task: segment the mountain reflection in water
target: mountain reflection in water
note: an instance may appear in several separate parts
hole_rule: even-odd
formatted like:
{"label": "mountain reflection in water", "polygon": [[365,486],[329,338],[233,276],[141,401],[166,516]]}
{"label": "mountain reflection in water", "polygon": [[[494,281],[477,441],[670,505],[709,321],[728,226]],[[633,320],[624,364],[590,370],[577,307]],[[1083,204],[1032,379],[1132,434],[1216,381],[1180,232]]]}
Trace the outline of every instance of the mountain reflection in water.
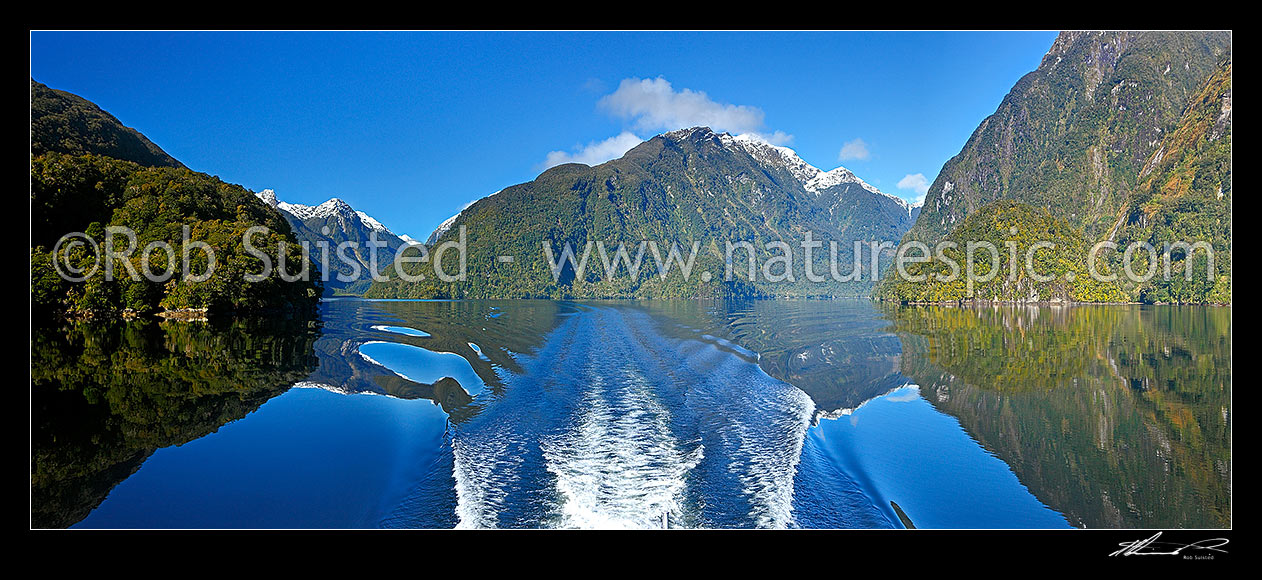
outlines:
{"label": "mountain reflection in water", "polygon": [[228,324],[135,321],[103,323],[74,323],[56,327],[33,329],[31,373],[32,527],[64,527],[79,521],[95,508],[117,483],[131,476],[156,449],[182,444],[216,431],[220,426],[243,417],[311,373],[318,361],[311,350],[319,331],[310,323]]}
{"label": "mountain reflection in water", "polygon": [[[630,301],[626,302],[329,300],[322,305],[320,330],[140,323],[39,332],[33,338],[33,522],[37,527],[73,525],[111,494],[83,525],[181,527],[192,519],[206,526],[457,527],[902,527],[905,517],[919,527],[1221,527],[1230,525],[1230,309],[1205,307],[1125,306],[998,308],[897,307],[864,301]],[[266,472],[268,487],[304,490],[316,500],[234,520],[230,514],[198,521],[192,464],[223,478],[263,478],[246,442],[264,432],[291,465]],[[301,462],[302,447],[317,446],[330,475],[312,475]],[[389,400],[436,405],[436,413],[390,407]],[[345,397],[366,394],[384,395],[371,411]],[[354,464],[363,481],[352,486],[335,467]],[[329,396],[284,393],[293,386],[322,388]],[[381,421],[430,424],[381,431]],[[182,506],[162,514],[155,495]],[[333,487],[363,497],[320,495]],[[171,447],[215,432],[195,446]],[[144,459],[163,447],[161,461]]]}

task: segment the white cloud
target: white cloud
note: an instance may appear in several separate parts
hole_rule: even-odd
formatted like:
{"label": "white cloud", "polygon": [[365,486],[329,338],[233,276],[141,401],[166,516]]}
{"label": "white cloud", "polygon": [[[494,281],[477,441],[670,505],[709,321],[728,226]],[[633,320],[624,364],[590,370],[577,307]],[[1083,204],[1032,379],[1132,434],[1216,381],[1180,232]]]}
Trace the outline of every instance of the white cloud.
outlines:
{"label": "white cloud", "polygon": [[715,131],[735,134],[750,133],[759,133],[763,126],[764,112],[757,107],[719,103],[709,98],[705,92],[686,89],[676,91],[666,79],[659,77],[655,79],[629,78],[622,80],[616,90],[600,99],[598,106],[610,114],[631,121],[634,128],[644,131],[666,131],[706,125]]}
{"label": "white cloud", "polygon": [[[594,165],[618,158],[644,140],[634,133],[649,134],[706,125],[715,131],[749,136],[774,145],[783,146],[791,143],[793,136],[778,130],[769,132],[763,132],[764,112],[757,107],[719,103],[711,99],[704,92],[687,89],[675,90],[669,81],[659,77],[655,79],[628,78],[621,81],[617,89],[598,100],[598,108],[614,116],[629,122],[630,130],[602,141],[594,141],[570,151],[550,151],[542,164],[543,170],[565,163],[579,163]],[[590,78],[583,88],[591,90],[600,86],[599,81]]]}
{"label": "white cloud", "polygon": [[931,184],[921,172],[916,174],[908,174],[899,181],[897,187],[901,189],[911,189],[922,195],[926,194]]}
{"label": "white cloud", "polygon": [[923,202],[931,183],[921,172],[916,174],[908,174],[899,181],[897,185],[898,189],[909,189],[914,191],[918,195],[908,200],[914,204]]}
{"label": "white cloud", "polygon": [[839,161],[858,160],[865,160],[869,158],[870,154],[866,143],[860,137],[856,139],[846,142],[841,149],[839,153]]}
{"label": "white cloud", "polygon": [[576,147],[574,152],[554,151],[548,153],[543,164],[543,170],[565,163],[580,163],[593,166],[620,157],[632,148],[641,143],[642,139],[632,133],[624,131],[618,135],[598,142],[593,141],[582,147]]}

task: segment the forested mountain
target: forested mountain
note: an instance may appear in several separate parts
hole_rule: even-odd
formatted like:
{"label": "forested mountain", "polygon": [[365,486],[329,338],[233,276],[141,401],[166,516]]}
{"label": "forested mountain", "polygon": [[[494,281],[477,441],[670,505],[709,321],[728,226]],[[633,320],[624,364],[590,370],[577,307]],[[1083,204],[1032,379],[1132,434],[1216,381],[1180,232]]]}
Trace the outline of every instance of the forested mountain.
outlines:
{"label": "forested mountain", "polygon": [[1140,179],[1140,172],[1158,149],[1164,136],[1176,128],[1188,103],[1230,51],[1231,35],[1226,32],[1064,32],[1058,37],[1038,68],[1020,79],[992,115],[983,120],[959,154],[947,161],[928,191],[922,213],[907,238],[933,243],[943,238],[958,221],[992,200],[1007,199],[1046,208],[1069,220],[1093,239],[1105,236]]}
{"label": "forested mountain", "polygon": [[[880,192],[843,167],[826,172],[809,165],[788,148],[770,145],[757,139],[697,127],[658,135],[627,152],[622,158],[597,165],[566,164],[549,169],[532,181],[510,187],[476,202],[446,223],[430,238],[431,246],[458,240],[461,225],[465,228],[468,247],[467,280],[446,284],[435,277],[430,264],[421,265],[422,282],[394,281],[374,284],[366,295],[373,297],[683,297],[706,296],[823,296],[862,295],[870,291],[872,278],[866,275],[861,282],[837,282],[830,274],[830,242],[836,242],[840,277],[850,274],[854,240],[898,240],[913,223],[918,209],[895,197]],[[770,271],[776,279],[790,270],[794,281],[769,281],[760,272],[751,283],[748,274],[748,250],[733,251],[733,280],[725,280],[726,243],[748,242],[755,247],[758,265],[784,253],[764,246],[770,241],[784,241],[796,251],[791,269],[780,263]],[[698,250],[693,274],[686,281],[676,265],[664,279],[656,268],[666,260],[672,244],[677,244],[679,258],[686,260],[695,242]],[[568,264],[555,280],[543,247],[549,245],[558,263],[568,242],[578,263],[589,247],[586,269],[581,276]],[[813,240],[824,243],[812,253],[813,273],[824,278],[822,282],[808,280],[802,243],[809,232]],[[628,275],[627,261],[634,263],[642,247],[647,247],[637,276]],[[611,278],[597,242],[603,244],[608,262],[617,268]],[[655,261],[651,246],[640,246],[640,241],[654,241],[662,261]],[[625,244],[626,260],[618,263],[616,251],[619,243]],[[454,252],[442,268],[452,273]],[[498,256],[513,256],[512,262],[499,261]]]}
{"label": "forested mountain", "polygon": [[[246,251],[242,237],[253,226],[265,226],[270,232],[252,240],[275,267],[284,255],[290,273],[298,273],[301,253],[288,223],[245,188],[184,167],[135,131],[122,126],[116,119],[80,97],[48,89],[32,80],[31,239],[31,298],[33,315],[96,318],[171,310],[206,308],[210,312],[313,312],[321,290],[315,280],[284,281],[277,270],[258,282],[246,282],[245,275],[263,273],[262,260]],[[116,236],[114,252],[127,255],[108,264],[103,258],[107,227],[122,226],[135,233],[134,246],[124,234]],[[183,269],[186,230],[189,241],[206,243],[214,253],[214,274],[203,280],[210,263],[205,251],[189,247],[188,270]],[[87,233],[97,245],[64,246],[54,254],[59,238],[75,232]],[[71,282],[58,273],[58,264],[68,273],[82,272],[84,280]],[[148,246],[148,266],[155,279],[146,278],[144,257]],[[166,243],[174,252],[170,254],[151,244]]]}
{"label": "forested mountain", "polygon": [[[907,278],[891,283],[900,274],[890,271],[877,293],[901,302],[928,303],[968,301],[1041,302],[1123,302],[1127,299],[1116,282],[1104,282],[1090,277],[1086,257],[1090,246],[1084,240],[1079,229],[1067,221],[1042,208],[1001,199],[986,205],[968,216],[947,235],[944,241],[954,243],[928,261],[908,264],[905,268]],[[984,250],[974,251],[972,283],[968,274],[967,248],[969,243],[987,243],[998,252],[993,255]],[[1018,257],[1015,268],[1009,266],[1008,258],[1011,251]],[[1097,264],[1097,271],[1107,275],[1115,272]],[[1034,248],[1035,243],[1055,244],[1047,248]],[[1033,270],[1025,269],[1027,253]],[[908,255],[920,257],[919,253],[909,250]]]}
{"label": "forested mountain", "polygon": [[[1171,271],[1177,274],[1168,281],[1159,275],[1145,283],[1127,288],[1133,296],[1146,302],[1202,302],[1227,303],[1231,301],[1231,209],[1232,205],[1231,154],[1231,62],[1229,58],[1211,76],[1190,102],[1175,130],[1168,132],[1140,173],[1140,183],[1123,209],[1110,235],[1121,248],[1140,241],[1164,251],[1165,243],[1205,241],[1212,245],[1214,258],[1212,280],[1205,272],[1210,265],[1205,251],[1193,250],[1191,258],[1191,280],[1177,273],[1185,272],[1188,257],[1186,249],[1172,252]],[[1145,272],[1146,263],[1141,263],[1135,269]]]}
{"label": "forested mountain", "polygon": [[[959,154],[947,162],[929,190],[919,219],[903,240],[932,243],[960,237],[972,214],[989,210],[1012,213],[1012,207],[990,208],[999,201],[1024,207],[1026,217],[1049,213],[1065,223],[1057,228],[1064,240],[1077,239],[1087,243],[1064,243],[1082,252],[1060,267],[1077,271],[1091,245],[1101,241],[1117,242],[1119,250],[1100,252],[1101,267],[1120,273],[1123,251],[1132,242],[1146,242],[1164,254],[1166,242],[1207,242],[1213,245],[1215,273],[1206,277],[1207,260],[1202,249],[1192,255],[1193,280],[1183,279],[1186,251],[1175,248],[1170,257],[1174,281],[1158,276],[1142,284],[1121,279],[1113,288],[1095,287],[1089,292],[1055,294],[1076,301],[1123,300],[1153,302],[1230,303],[1230,76],[1230,32],[1067,32],[1060,35],[1037,69],[1019,80],[995,113],[983,121]],[[889,269],[876,295],[904,301],[954,301],[962,298],[957,288],[899,280]],[[1002,291],[974,298],[1025,301],[1049,297],[1048,294]],[[1040,227],[1039,220],[1003,222],[1020,231],[1011,235],[1028,239]],[[979,231],[975,222],[966,228],[980,239],[1002,238],[1007,232]],[[1132,271],[1149,272],[1147,251],[1140,251]],[[1155,268],[1164,274],[1164,262]]]}
{"label": "forested mountain", "polygon": [[88,100],[68,92],[52,89],[31,79],[31,155],[35,157],[51,152],[79,155],[90,153],[134,162],[144,166],[180,168],[184,166],[136,130],[125,126],[113,116]]}

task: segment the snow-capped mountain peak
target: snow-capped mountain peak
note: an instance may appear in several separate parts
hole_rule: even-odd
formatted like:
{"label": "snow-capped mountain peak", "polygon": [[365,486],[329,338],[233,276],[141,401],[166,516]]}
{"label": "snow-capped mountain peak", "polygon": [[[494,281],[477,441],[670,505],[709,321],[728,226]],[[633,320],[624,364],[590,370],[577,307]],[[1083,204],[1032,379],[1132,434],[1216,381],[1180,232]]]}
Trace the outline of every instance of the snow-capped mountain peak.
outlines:
{"label": "snow-capped mountain peak", "polygon": [[828,172],[822,173],[805,186],[809,191],[819,192],[834,186],[847,183],[853,183],[874,194],[889,198],[910,215],[918,204],[912,204],[900,197],[883,192],[858,177],[844,167],[839,167]]}
{"label": "snow-capped mountain peak", "polygon": [[796,179],[804,183],[819,174],[821,170],[806,162],[791,148],[771,144],[760,135],[748,134],[733,135],[726,132],[716,133],[707,127],[693,127],[663,133],[662,138],[678,141],[696,138],[707,139],[716,139],[727,148],[744,151],[762,163],[786,167]]}
{"label": "snow-capped mountain peak", "polygon": [[273,190],[271,189],[265,189],[255,195],[270,207],[276,208],[278,204],[278,201]]}
{"label": "snow-capped mountain peak", "polygon": [[355,211],[355,212],[359,218],[363,221],[365,225],[374,230],[390,233],[390,230],[380,222],[362,211]]}
{"label": "snow-capped mountain peak", "polygon": [[324,219],[336,217],[340,217],[344,220],[352,216],[359,217],[356,211],[344,201],[338,198],[333,198],[316,206],[283,202],[278,202],[276,206],[301,220],[316,219],[314,218]]}
{"label": "snow-capped mountain peak", "polygon": [[677,140],[693,138],[698,136],[716,138],[727,147],[742,150],[761,163],[786,169],[808,191],[817,194],[836,186],[846,184],[856,184],[868,192],[888,198],[911,215],[918,204],[910,204],[904,199],[881,191],[860,178],[847,168],[840,166],[828,171],[823,171],[804,160],[791,148],[772,144],[759,135],[751,134],[732,135],[728,133],[715,133],[705,127],[695,127],[664,133],[665,137]]}
{"label": "snow-capped mountain peak", "polygon": [[834,169],[826,172],[822,172],[812,178],[805,183],[804,187],[810,191],[817,192],[838,185],[846,183],[854,183],[873,193],[886,195],[857,176],[845,167],[838,167]]}
{"label": "snow-capped mountain peak", "polygon": [[313,212],[316,217],[324,218],[337,216],[343,219],[349,219],[353,216],[358,219],[358,213],[346,202],[338,198],[334,197],[314,208]]}
{"label": "snow-capped mountain peak", "polygon": [[279,201],[273,189],[265,189],[255,194],[258,198],[270,206],[285,212],[301,221],[313,219],[336,219],[344,228],[349,225],[359,225],[366,229],[379,231],[396,237],[400,237],[389,230],[384,224],[362,211],[355,210],[348,202],[336,197],[332,198],[316,206],[283,202]]}
{"label": "snow-capped mountain peak", "polygon": [[855,183],[870,192],[898,199],[883,192],[867,183],[845,167],[840,167],[827,171],[821,170],[802,159],[792,148],[772,144],[759,135],[753,134],[732,135],[728,133],[715,133],[704,127],[694,127],[663,134],[667,138],[679,140],[700,136],[717,138],[724,146],[744,151],[761,163],[784,168],[809,191],[816,193],[834,186],[846,183]]}
{"label": "snow-capped mountain peak", "polygon": [[744,150],[760,162],[783,166],[800,182],[805,184],[820,174],[821,170],[805,161],[791,148],[771,144],[756,135],[745,134],[733,136],[727,133],[718,134],[720,141],[729,146],[735,146]]}
{"label": "snow-capped mountain peak", "polygon": [[[430,234],[425,243],[428,244],[434,244],[441,236],[452,228],[459,217],[470,207],[479,200],[473,200],[464,205],[460,211],[445,220]],[[485,197],[480,199],[484,199],[498,195],[505,190],[501,189]]]}

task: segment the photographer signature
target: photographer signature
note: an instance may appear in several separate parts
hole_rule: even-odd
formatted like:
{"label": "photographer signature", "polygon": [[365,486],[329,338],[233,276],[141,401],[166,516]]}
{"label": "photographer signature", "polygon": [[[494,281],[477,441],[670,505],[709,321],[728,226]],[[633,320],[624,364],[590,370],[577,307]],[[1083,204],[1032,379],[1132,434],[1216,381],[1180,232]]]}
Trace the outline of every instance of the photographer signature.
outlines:
{"label": "photographer signature", "polygon": [[1225,538],[1217,538],[1202,540],[1187,544],[1180,544],[1172,542],[1157,542],[1163,532],[1159,532],[1146,539],[1130,542],[1119,542],[1120,549],[1109,555],[1113,556],[1153,555],[1176,556],[1187,550],[1204,550],[1214,552],[1227,553],[1221,548],[1230,541]]}

